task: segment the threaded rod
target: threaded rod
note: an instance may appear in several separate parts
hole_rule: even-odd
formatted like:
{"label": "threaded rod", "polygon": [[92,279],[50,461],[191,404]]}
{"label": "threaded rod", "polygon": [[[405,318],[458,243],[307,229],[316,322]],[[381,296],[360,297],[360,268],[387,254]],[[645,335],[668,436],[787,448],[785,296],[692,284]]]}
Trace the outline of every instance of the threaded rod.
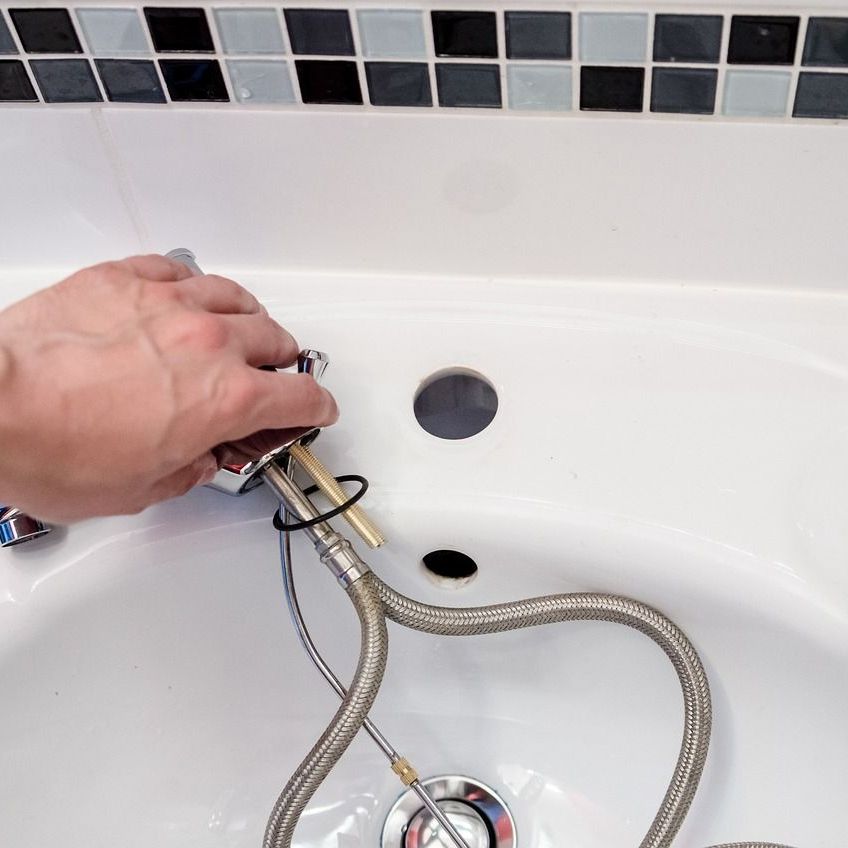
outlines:
{"label": "threaded rod", "polygon": [[[289,449],[289,453],[299,464],[334,506],[340,506],[347,501],[348,496],[342,487],[329,471],[307,447],[301,444],[294,444]],[[375,549],[385,544],[386,539],[374,523],[357,503],[343,513],[344,518],[370,548]]]}

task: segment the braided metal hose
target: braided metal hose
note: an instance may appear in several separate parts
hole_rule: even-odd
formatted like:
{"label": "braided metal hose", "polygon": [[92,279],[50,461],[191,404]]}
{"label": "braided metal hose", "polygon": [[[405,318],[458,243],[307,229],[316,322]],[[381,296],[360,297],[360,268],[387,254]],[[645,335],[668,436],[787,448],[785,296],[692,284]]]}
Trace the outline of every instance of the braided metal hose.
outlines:
{"label": "braided metal hose", "polygon": [[[673,775],[660,807],[639,848],[666,848],[671,845],[690,807],[705,764],[710,737],[712,717],[709,685],[700,659],[686,636],[673,622],[648,605],[620,596],[596,593],[559,594],[475,608],[448,608],[429,605],[411,599],[397,592],[371,573],[362,578],[374,585],[382,601],[386,615],[393,621],[407,627],[432,634],[452,636],[481,635],[565,621],[588,620],[612,622],[629,626],[648,636],[665,652],[676,670],[683,694],[685,715],[683,739]],[[776,843],[744,842],[712,846],[712,848],[790,848]]]}
{"label": "braided metal hose", "polygon": [[379,691],[387,662],[388,640],[385,615],[376,588],[371,582],[359,579],[346,588],[359,617],[361,626],[361,642],[359,662],[346,695],[334,717],[318,741],[291,777],[275,803],[266,827],[262,848],[290,848],[294,831],[302,812],[313,795],[350,744],[362,725]]}
{"label": "braided metal hose", "polygon": [[[366,719],[381,684],[387,657],[386,616],[399,624],[428,633],[451,636],[482,635],[565,621],[590,620],[623,624],[644,633],[660,647],[674,665],[683,693],[685,715],[683,740],[675,769],[661,806],[639,848],[669,848],[690,807],[705,764],[711,728],[711,706],[709,686],[701,661],[687,637],[675,624],[652,607],[621,596],[596,593],[559,594],[475,608],[446,608],[420,603],[395,591],[370,572],[351,584],[347,590],[359,615],[362,631],[360,659],[351,686],[330,725],[290,779],[275,804],[265,832],[262,848],[290,848],[296,826],[307,803],[342,755]],[[711,846],[711,848],[787,848],[791,846],[768,842],[737,842]]]}

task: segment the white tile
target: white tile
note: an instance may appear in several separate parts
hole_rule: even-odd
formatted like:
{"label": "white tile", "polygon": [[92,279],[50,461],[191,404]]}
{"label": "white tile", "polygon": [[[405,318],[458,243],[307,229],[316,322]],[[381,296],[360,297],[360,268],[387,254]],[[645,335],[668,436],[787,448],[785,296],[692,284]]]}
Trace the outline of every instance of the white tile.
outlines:
{"label": "white tile", "polygon": [[572,109],[572,69],[567,66],[532,64],[518,64],[510,63],[507,68],[509,107],[513,109],[528,110],[565,111]]}
{"label": "white tile", "polygon": [[77,8],[75,12],[86,41],[92,54],[100,56],[107,55],[121,56],[126,55],[145,55],[150,53],[150,48],[138,14],[135,9],[115,9]]}
{"label": "white tile", "polygon": [[745,116],[778,117],[785,115],[786,111],[791,77],[789,72],[779,71],[737,70],[727,70],[724,90],[723,113],[730,116]]}
{"label": "white tile", "polygon": [[648,15],[644,14],[604,13],[581,13],[579,17],[580,39],[580,58],[586,62],[645,62],[647,50]]}
{"label": "white tile", "polygon": [[265,60],[246,60],[228,60],[227,65],[234,93],[238,101],[247,104],[287,104],[296,102],[288,65],[286,62]]}
{"label": "white tile", "polygon": [[215,9],[215,17],[224,53],[231,54],[281,54],[285,52],[280,24],[276,8],[251,8],[249,9]]}
{"label": "white tile", "polygon": [[363,55],[367,58],[420,58],[426,56],[426,47],[423,23],[423,12],[419,10],[370,10],[358,10],[358,23]]}

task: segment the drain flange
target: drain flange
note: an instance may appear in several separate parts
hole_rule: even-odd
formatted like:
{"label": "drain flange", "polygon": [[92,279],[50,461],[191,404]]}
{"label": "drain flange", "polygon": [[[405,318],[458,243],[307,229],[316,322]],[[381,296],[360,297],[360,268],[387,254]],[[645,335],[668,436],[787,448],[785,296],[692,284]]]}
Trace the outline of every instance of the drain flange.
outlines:
{"label": "drain flange", "polygon": [[[488,786],[472,778],[452,775],[429,778],[421,783],[446,814],[470,848],[515,848],[516,842],[514,819],[502,799]],[[381,842],[382,848],[454,848],[454,843],[428,811],[414,792],[408,791],[394,804],[385,821]]]}

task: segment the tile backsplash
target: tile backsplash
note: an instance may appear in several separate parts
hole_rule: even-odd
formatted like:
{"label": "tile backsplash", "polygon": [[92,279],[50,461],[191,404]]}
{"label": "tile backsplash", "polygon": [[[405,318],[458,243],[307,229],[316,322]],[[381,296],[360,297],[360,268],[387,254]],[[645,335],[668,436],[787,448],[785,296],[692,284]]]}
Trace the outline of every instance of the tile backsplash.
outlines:
{"label": "tile backsplash", "polygon": [[200,103],[238,109],[241,104],[273,109],[356,108],[372,111],[482,109],[517,115],[617,114],[628,117],[742,118],[749,120],[848,119],[848,17],[800,10],[735,14],[693,7],[690,12],[649,7],[624,11],[585,11],[543,3],[544,9],[499,3],[490,8],[395,8],[257,5],[0,7],[0,104],[145,104],[157,109],[172,104]]}

